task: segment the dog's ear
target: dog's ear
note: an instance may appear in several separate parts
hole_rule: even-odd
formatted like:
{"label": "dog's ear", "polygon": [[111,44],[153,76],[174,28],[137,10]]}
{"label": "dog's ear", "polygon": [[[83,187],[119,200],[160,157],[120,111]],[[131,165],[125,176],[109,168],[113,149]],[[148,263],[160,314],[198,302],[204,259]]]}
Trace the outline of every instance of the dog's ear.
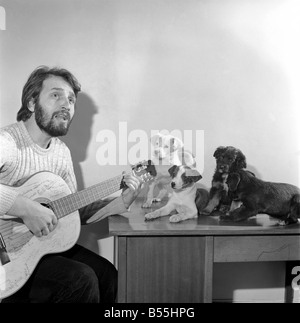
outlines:
{"label": "dog's ear", "polygon": [[235,162],[238,169],[242,169],[247,167],[246,158],[244,154],[239,150],[237,152],[237,156]]}
{"label": "dog's ear", "polygon": [[215,157],[217,159],[226,151],[227,147],[221,146],[219,146],[215,151],[213,155],[213,157]]}
{"label": "dog's ear", "polygon": [[178,172],[179,168],[179,166],[175,165],[174,165],[169,169],[168,170],[168,171],[171,177],[174,178]]}
{"label": "dog's ear", "polygon": [[202,177],[200,173],[197,170],[193,168],[186,168],[185,175],[190,181],[195,182],[200,181],[198,180],[202,179]]}
{"label": "dog's ear", "polygon": [[250,174],[254,177],[256,177],[256,175],[252,172],[248,170],[245,171]]}
{"label": "dog's ear", "polygon": [[179,138],[175,137],[172,136],[170,139],[171,151],[175,151],[182,148],[183,147],[183,143]]}
{"label": "dog's ear", "polygon": [[240,182],[240,175],[237,173],[231,173],[227,178],[226,182],[230,191],[235,191],[237,188]]}
{"label": "dog's ear", "polygon": [[197,166],[195,157],[193,153],[189,151],[182,149],[180,154],[179,155],[180,160],[181,158],[182,165],[188,166],[192,168],[196,168]]}

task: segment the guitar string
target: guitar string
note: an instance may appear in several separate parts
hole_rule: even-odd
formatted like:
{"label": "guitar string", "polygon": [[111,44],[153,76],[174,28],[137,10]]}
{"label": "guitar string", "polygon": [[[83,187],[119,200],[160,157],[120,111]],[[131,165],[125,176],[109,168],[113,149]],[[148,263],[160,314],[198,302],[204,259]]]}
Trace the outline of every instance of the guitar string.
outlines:
{"label": "guitar string", "polygon": [[[71,213],[76,211],[82,207],[87,205],[102,198],[104,198],[117,191],[120,187],[121,180],[124,175],[119,175],[115,177],[110,179],[109,179],[78,192],[66,196],[54,201],[51,201],[49,204],[55,208],[57,213],[57,217],[60,218]],[[32,234],[24,223],[21,222],[17,223],[12,220],[8,221],[0,219],[0,222],[5,222],[0,225],[2,237],[7,239],[12,240],[12,238],[16,239],[16,237],[24,235],[26,232]],[[78,199],[76,203],[72,201],[71,197],[76,197],[76,195]],[[71,203],[72,211],[66,211],[62,212],[61,210],[69,210]],[[86,193],[89,197],[84,197]],[[101,190],[101,186],[106,186],[103,188]],[[15,232],[11,232],[14,228]],[[108,186],[109,182],[112,185]],[[15,230],[17,226],[18,230]],[[138,172],[135,173],[138,175]]]}
{"label": "guitar string", "polygon": [[[71,206],[74,211],[78,210],[82,206],[90,204],[91,202],[106,196],[116,191],[116,189],[120,187],[120,181],[122,178],[122,176],[118,175],[99,184],[97,184],[82,191],[72,194],[51,202],[49,204],[55,204],[54,210],[55,209],[57,213],[57,217],[60,218],[73,212],[65,211],[62,214],[62,210],[69,210]],[[14,222],[13,219],[8,221],[6,220],[2,220],[1,228],[0,232],[4,240],[8,241],[12,240],[16,240],[20,237],[24,235],[25,232],[32,234],[24,223],[20,222]],[[70,196],[76,198],[76,196],[80,199],[73,203],[72,204],[72,200]],[[91,194],[87,199],[84,194]],[[101,189],[102,185],[107,187]],[[111,181],[111,186],[109,187],[108,185]],[[79,195],[83,195],[82,197]]]}
{"label": "guitar string", "polygon": [[49,203],[54,210],[58,218],[60,218],[77,210],[89,204],[102,198],[106,197],[114,192],[119,189],[122,176],[118,176],[113,178],[105,181],[83,190],[70,195],[68,195],[57,200],[53,201]]}

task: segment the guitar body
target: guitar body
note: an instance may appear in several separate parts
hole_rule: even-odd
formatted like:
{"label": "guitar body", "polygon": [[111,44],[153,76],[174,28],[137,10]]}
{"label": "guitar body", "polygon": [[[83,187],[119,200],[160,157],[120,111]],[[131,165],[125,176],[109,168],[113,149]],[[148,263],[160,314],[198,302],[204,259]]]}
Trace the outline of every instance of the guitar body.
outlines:
{"label": "guitar body", "polygon": [[[68,250],[76,243],[79,237],[81,226],[79,212],[75,211],[59,219],[57,227],[52,232],[45,236],[39,238],[33,235],[22,221],[15,217],[7,216],[3,219],[0,219],[0,232],[4,241],[7,254],[5,255],[6,261],[0,261],[0,299],[5,298],[11,295],[21,288],[29,278],[39,261],[45,254],[56,253]],[[62,178],[50,172],[38,172],[18,187],[14,187],[20,194],[40,203],[47,203],[61,198],[71,193],[69,188]]]}
{"label": "guitar body", "polygon": [[[66,183],[61,177],[50,172],[39,172],[12,188],[18,191],[19,194],[50,207],[58,219],[58,223],[55,229],[47,235],[39,238],[33,235],[21,219],[7,215],[0,219],[0,300],[11,295],[20,289],[30,277],[39,261],[44,255],[63,252],[74,246],[79,237],[81,226],[80,216],[78,210],[123,188],[122,184],[123,174],[110,179],[79,192],[71,193],[69,188]],[[144,182],[152,179],[156,174],[155,166],[154,166],[150,160],[131,166],[133,173]]]}

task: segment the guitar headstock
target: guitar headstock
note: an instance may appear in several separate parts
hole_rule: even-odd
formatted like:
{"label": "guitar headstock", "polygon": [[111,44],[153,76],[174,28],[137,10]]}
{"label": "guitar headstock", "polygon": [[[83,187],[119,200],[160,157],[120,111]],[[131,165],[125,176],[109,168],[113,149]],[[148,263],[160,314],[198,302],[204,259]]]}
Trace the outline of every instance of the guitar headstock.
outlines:
{"label": "guitar headstock", "polygon": [[142,161],[134,165],[131,165],[132,170],[136,176],[140,178],[142,181],[146,182],[151,180],[155,177],[157,173],[154,165],[151,160],[146,160],[148,161]]}

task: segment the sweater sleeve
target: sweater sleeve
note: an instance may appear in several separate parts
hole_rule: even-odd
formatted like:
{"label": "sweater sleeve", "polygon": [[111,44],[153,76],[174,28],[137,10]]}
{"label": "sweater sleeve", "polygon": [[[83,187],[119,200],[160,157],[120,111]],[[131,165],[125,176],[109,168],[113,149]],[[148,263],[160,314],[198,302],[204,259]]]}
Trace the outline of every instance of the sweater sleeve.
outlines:
{"label": "sweater sleeve", "polygon": [[[2,133],[0,133],[0,173],[5,171],[16,156],[17,150],[15,143],[9,135],[5,135]],[[14,203],[15,199],[19,195],[18,191],[8,185],[0,184],[0,217],[7,213]]]}
{"label": "sweater sleeve", "polygon": [[1,199],[0,208],[0,217],[1,217],[7,213],[15,202],[15,200],[19,194],[17,191],[10,187],[2,184],[0,184],[0,201]]}
{"label": "sweater sleeve", "polygon": [[62,177],[65,181],[70,189],[71,192],[73,193],[77,191],[77,182],[74,170],[73,162],[72,158],[71,153],[68,147],[64,144],[64,160],[66,163],[66,168]]}
{"label": "sweater sleeve", "polygon": [[91,204],[84,208],[80,209],[80,213],[82,224],[85,224],[101,220],[111,215],[120,214],[122,214],[128,211],[128,210],[124,204],[124,202],[122,196],[120,196],[116,198],[109,198],[97,201],[97,202]]}

